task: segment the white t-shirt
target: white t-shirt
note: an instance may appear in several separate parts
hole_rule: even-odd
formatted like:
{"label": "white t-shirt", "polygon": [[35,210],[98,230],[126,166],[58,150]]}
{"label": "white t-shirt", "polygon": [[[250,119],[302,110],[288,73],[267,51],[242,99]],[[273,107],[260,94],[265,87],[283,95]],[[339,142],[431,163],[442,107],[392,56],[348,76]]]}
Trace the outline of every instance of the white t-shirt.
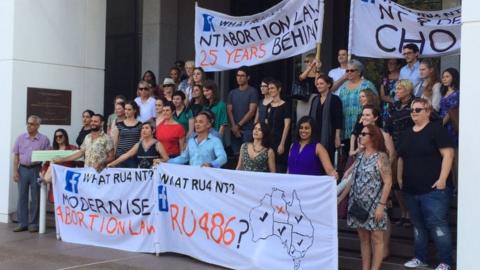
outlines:
{"label": "white t-shirt", "polygon": [[[345,73],[346,71],[347,70],[340,67],[338,67],[329,71],[328,76],[330,76],[333,80],[334,82],[338,81]],[[340,87],[339,89],[338,87],[337,91],[334,92],[334,94],[338,96]]]}
{"label": "white t-shirt", "polygon": [[140,109],[140,113],[137,118],[138,121],[143,122],[141,123],[146,122],[152,118],[156,117],[155,106],[155,99],[151,97],[149,97],[147,101],[144,104],[139,96],[135,100]]}

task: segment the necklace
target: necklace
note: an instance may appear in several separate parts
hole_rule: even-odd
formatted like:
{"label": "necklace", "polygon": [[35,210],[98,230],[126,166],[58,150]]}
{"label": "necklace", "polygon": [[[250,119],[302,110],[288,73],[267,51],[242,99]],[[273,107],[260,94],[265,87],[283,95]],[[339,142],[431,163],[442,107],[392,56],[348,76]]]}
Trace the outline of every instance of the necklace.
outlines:
{"label": "necklace", "polygon": [[252,148],[255,153],[259,153],[264,149],[263,145],[262,147],[261,145],[259,150],[256,149],[254,144],[252,144]]}

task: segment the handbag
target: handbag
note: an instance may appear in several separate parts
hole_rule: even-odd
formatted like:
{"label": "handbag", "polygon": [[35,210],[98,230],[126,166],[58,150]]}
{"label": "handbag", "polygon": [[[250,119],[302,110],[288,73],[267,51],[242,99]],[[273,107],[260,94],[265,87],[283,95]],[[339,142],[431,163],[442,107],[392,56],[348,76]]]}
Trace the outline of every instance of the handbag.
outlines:
{"label": "handbag", "polygon": [[310,96],[310,92],[308,88],[305,84],[301,82],[296,79],[294,79],[292,83],[291,90],[291,98],[303,101],[308,101]]}
{"label": "handbag", "polygon": [[[365,223],[368,219],[370,214],[370,210],[371,210],[375,201],[374,199],[367,210],[357,199],[357,195],[354,187],[353,192],[353,202],[349,209],[348,210],[348,215],[352,216],[354,218],[361,223]],[[355,177],[352,181],[356,181],[358,176],[358,169],[361,164],[362,157],[356,168]],[[376,198],[380,192],[381,188],[380,188],[374,198]]]}

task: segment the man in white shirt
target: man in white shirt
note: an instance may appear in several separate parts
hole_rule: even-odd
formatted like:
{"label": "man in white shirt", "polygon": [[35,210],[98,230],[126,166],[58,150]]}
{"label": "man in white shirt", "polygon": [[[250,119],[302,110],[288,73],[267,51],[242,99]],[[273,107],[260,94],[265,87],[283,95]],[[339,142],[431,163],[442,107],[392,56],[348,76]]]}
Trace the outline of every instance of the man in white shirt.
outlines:
{"label": "man in white shirt", "polygon": [[340,66],[329,71],[328,76],[332,78],[334,82],[331,89],[332,93],[333,93],[338,96],[338,89],[347,79],[346,75],[346,71],[348,59],[348,53],[346,49],[339,49],[337,58]]}
{"label": "man in white shirt", "polygon": [[155,100],[151,95],[150,89],[150,85],[148,82],[141,80],[138,84],[138,90],[140,94],[135,100],[140,109],[140,113],[137,118],[137,120],[143,123],[152,120],[155,116],[156,115],[155,108]]}

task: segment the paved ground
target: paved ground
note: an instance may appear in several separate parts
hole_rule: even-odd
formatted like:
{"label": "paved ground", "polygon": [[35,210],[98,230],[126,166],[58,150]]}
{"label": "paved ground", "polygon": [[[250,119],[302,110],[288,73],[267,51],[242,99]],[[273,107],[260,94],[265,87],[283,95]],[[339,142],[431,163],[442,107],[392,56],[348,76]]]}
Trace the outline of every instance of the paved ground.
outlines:
{"label": "paved ground", "polygon": [[223,268],[203,263],[192,258],[170,253],[161,255],[157,257],[151,254],[135,253],[111,249],[80,245],[67,243],[56,240],[54,229],[48,229],[46,234],[40,235],[37,233],[24,232],[14,233],[12,231],[16,224],[6,224],[0,223],[0,270],[22,270],[33,269],[37,270],[66,269],[95,269],[104,270],[113,269],[117,270],[164,269],[172,269],[185,270],[189,269],[202,270],[219,270]]}

